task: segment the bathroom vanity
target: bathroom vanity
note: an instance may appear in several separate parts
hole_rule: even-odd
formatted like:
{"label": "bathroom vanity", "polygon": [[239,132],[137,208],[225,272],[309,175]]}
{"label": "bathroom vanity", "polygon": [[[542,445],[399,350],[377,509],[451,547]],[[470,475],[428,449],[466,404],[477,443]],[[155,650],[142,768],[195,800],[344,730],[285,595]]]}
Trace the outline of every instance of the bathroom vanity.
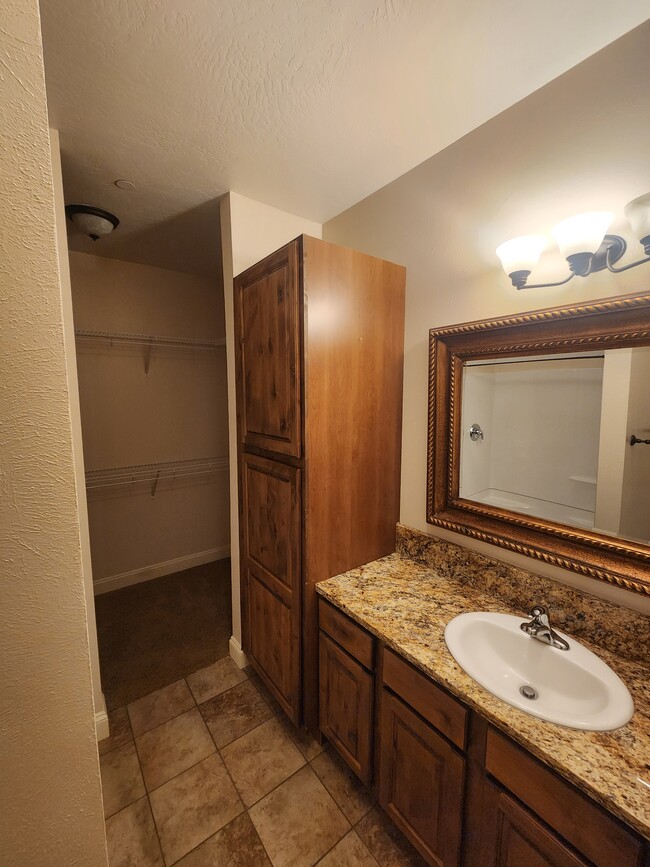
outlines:
{"label": "bathroom vanity", "polygon": [[[492,867],[498,865],[647,867],[650,856],[650,724],[647,689],[648,618],[552,583],[491,560],[399,526],[397,553],[318,585],[320,640],[320,729],[360,778],[374,789],[382,807],[431,865]],[[564,630],[592,647],[623,679],[632,694],[637,712],[625,727],[609,732],[579,731],[539,720],[509,705],[484,690],[459,667],[447,649],[443,635],[446,624],[462,611],[499,610],[526,615],[534,593],[554,610]]]}

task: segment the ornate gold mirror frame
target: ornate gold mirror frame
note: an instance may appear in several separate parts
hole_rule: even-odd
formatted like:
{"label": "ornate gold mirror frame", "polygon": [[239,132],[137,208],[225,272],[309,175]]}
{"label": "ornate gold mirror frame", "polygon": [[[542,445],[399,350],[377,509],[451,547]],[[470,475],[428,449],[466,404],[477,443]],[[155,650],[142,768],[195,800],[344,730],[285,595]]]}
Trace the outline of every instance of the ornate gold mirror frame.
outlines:
{"label": "ornate gold mirror frame", "polygon": [[638,592],[650,595],[650,546],[517,513],[461,498],[459,492],[463,364],[474,360],[520,356],[525,353],[546,354],[650,345],[650,294],[612,297],[595,303],[534,311],[508,318],[472,322],[430,331],[427,502],[428,523],[518,552],[566,569]]}

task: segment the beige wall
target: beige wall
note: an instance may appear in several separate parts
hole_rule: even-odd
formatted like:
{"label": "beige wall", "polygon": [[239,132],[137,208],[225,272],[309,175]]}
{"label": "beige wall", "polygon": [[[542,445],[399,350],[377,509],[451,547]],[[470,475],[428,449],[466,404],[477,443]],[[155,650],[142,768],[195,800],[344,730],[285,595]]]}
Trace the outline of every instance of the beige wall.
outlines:
{"label": "beige wall", "polygon": [[[145,375],[145,347],[79,341],[77,351],[86,470],[213,457],[224,458],[224,468],[214,475],[160,483],[153,498],[150,484],[114,487],[89,492],[88,501],[95,590],[101,592],[226,556],[229,552],[228,433],[225,349],[203,351],[154,346]],[[76,252],[69,253],[76,329],[183,337],[214,342],[224,338],[223,294],[219,280]]]}
{"label": "beige wall", "polygon": [[[622,217],[623,204],[650,189],[647,80],[650,75],[650,23],[639,28],[323,226],[326,239],[404,264],[407,271],[401,520],[407,524],[434,534],[425,520],[428,328],[648,289],[650,265],[614,277],[606,272],[555,289],[514,291],[493,252],[500,241],[525,233],[547,233],[554,223],[577,212],[608,208],[619,216],[612,229],[629,235]],[[627,604],[650,611],[650,601],[606,585],[440,531],[447,538]],[[535,277],[561,279],[564,270],[560,257],[549,249]],[[641,254],[641,246],[631,241],[626,261]]]}
{"label": "beige wall", "polygon": [[2,569],[2,603],[0,607],[0,736],[3,754],[0,781],[0,861],[14,867],[50,865],[85,865],[95,867],[107,864],[95,728],[89,651],[63,337],[63,317],[54,222],[54,201],[38,9],[36,0],[8,0],[3,5],[3,25],[0,31],[0,54],[4,57],[0,109],[0,175],[3,179],[0,213],[1,224],[0,361],[2,384],[0,391],[0,489],[0,546]]}
{"label": "beige wall", "polygon": [[109,735],[109,729],[104,696],[102,691],[94,601],[93,580],[88,513],[85,484],[85,472],[74,329],[72,297],[67,240],[65,207],[58,131],[50,130],[51,151],[55,212],[57,247],[63,316],[64,343],[68,386],[76,498],[79,521],[81,549],[81,561],[86,609],[97,740],[101,740]]}
{"label": "beige wall", "polygon": [[237,464],[236,399],[234,341],[233,277],[300,234],[322,237],[322,225],[252,200],[231,191],[221,201],[221,241],[223,262],[228,378],[229,435],[230,447],[230,507],[233,617],[233,636],[231,640],[231,654],[240,665],[246,664],[241,649],[240,578]]}

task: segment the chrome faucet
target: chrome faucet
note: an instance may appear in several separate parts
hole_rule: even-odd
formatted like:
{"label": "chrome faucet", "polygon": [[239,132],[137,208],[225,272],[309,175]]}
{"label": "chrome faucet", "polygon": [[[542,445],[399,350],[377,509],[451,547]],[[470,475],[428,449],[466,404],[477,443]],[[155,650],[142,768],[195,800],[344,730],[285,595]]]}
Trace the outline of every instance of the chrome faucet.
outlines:
{"label": "chrome faucet", "polygon": [[540,605],[536,605],[530,612],[531,621],[520,624],[520,629],[532,637],[559,650],[569,650],[569,646],[568,642],[557,634],[551,627],[548,612],[546,608]]}

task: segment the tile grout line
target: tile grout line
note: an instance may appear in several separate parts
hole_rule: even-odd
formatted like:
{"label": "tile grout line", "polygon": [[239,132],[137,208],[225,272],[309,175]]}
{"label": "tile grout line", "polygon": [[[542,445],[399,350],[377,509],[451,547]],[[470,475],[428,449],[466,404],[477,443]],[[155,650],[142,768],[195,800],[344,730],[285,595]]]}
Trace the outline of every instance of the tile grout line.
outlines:
{"label": "tile grout line", "polygon": [[[223,765],[226,772],[231,782],[239,800],[243,808],[242,812],[236,816],[218,830],[201,841],[195,846],[183,855],[180,858],[184,858],[192,852],[199,848],[202,845],[225,828],[234,821],[245,813],[251,823],[269,861],[273,865],[270,857],[250,817],[248,809],[244,803],[240,793],[221,753],[208,726],[207,725],[201,712],[201,717],[215,748],[215,752],[218,756]],[[262,700],[267,704],[263,696],[261,696]],[[182,859],[177,859],[177,861],[172,863],[177,863]],[[224,693],[218,693],[223,694],[230,690],[225,690]],[[247,679],[250,680],[250,679],[247,674]],[[198,705],[199,710],[200,712],[200,705]],[[171,867],[171,865],[167,865],[167,867]],[[240,685],[239,683],[234,686]],[[210,698],[205,701],[211,700]],[[243,684],[245,681],[241,681]],[[230,742],[234,743],[235,741]]]}
{"label": "tile grout line", "polygon": [[[222,755],[222,750],[230,746],[268,722],[282,716],[282,710],[276,711],[251,677],[244,671],[246,678],[225,690],[209,697],[199,704],[186,679],[182,678],[193,701],[193,707],[176,714],[169,719],[141,733],[138,738],[195,709],[199,710],[200,718],[210,737],[215,751],[167,780],[159,786],[149,791],[146,785],[142,764],[128,706],[125,706],[129,728],[134,746],[145,791],[144,795],[122,808],[126,809],[146,796],[150,814],[152,818],[161,856],[166,867],[172,867],[167,863],[163,850],[160,834],[150,799],[151,794],[216,753],[219,757],[243,808],[242,812],[212,834],[202,840],[195,846],[170,864],[177,863],[245,813],[250,821],[258,840],[271,864],[273,862],[251,818],[250,811],[273,792],[305,768],[309,768],[338,809],[348,826],[344,834],[314,863],[314,867],[324,858],[353,830],[366,850],[367,847],[356,830],[357,825],[368,815],[374,804],[353,824],[334,795],[313,768],[312,762],[324,753],[325,747],[316,755],[309,759],[303,750],[297,738],[285,727],[283,718],[278,721],[303,760],[303,765],[247,807]],[[216,742],[201,710],[203,704],[247,682],[250,682],[272,715],[220,748]],[[108,755],[120,747],[115,747],[103,755]],[[374,863],[378,863],[370,851],[368,851]],[[128,743],[120,746],[128,746]]]}
{"label": "tile grout line", "polygon": [[161,858],[164,866],[167,864],[162,846],[162,842],[149,796],[149,793],[145,781],[142,765],[136,743],[130,716],[127,705],[127,715],[134,739],[133,741],[144,788],[145,788],[145,795],[152,820]]}

